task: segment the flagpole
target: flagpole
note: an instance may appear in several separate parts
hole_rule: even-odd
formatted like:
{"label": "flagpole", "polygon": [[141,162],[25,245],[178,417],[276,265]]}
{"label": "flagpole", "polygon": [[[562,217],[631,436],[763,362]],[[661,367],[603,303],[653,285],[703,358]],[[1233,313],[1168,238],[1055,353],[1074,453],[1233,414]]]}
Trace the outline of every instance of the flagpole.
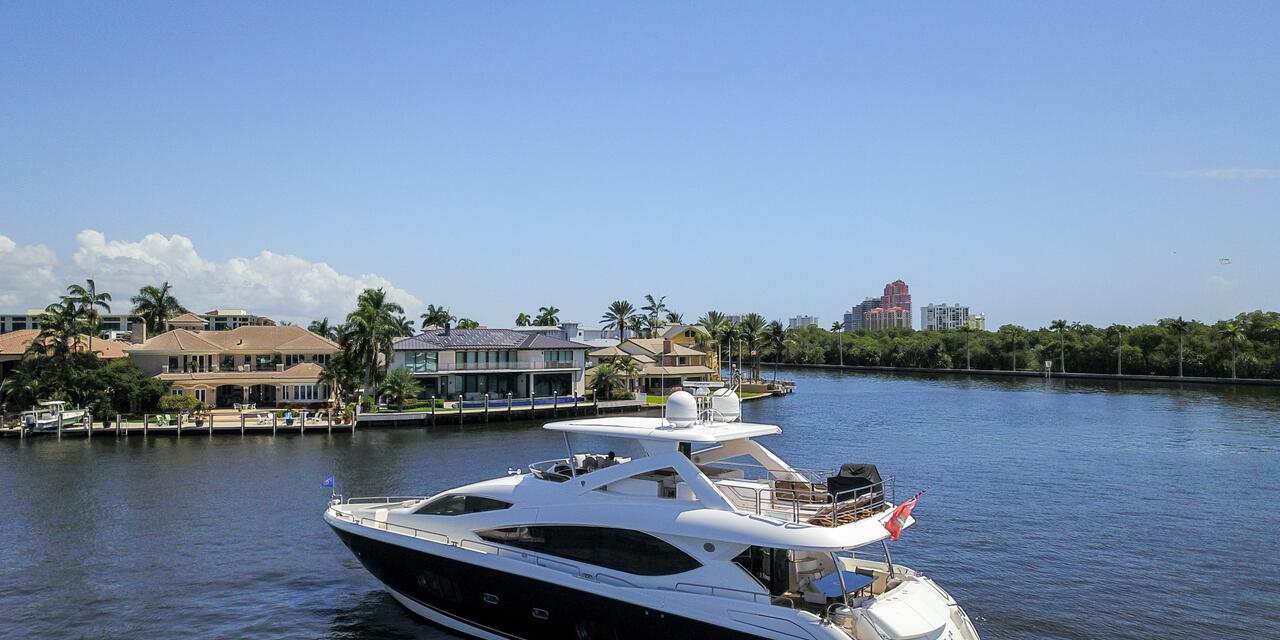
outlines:
{"label": "flagpole", "polygon": [[883,549],[885,556],[888,569],[888,578],[892,579],[894,575],[894,570],[888,546],[886,540],[882,538],[881,540]]}

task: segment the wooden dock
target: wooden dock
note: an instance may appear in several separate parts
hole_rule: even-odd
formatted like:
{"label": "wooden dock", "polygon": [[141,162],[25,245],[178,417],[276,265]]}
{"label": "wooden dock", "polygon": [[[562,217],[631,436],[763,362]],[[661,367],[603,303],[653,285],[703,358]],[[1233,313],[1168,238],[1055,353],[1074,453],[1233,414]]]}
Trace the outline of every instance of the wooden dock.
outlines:
{"label": "wooden dock", "polygon": [[202,414],[198,422],[189,417],[176,424],[177,419],[157,420],[157,414],[145,414],[142,419],[124,419],[112,418],[109,424],[95,418],[89,428],[80,422],[69,423],[56,430],[24,431],[19,424],[9,422],[0,427],[0,437],[27,438],[109,438],[143,436],[197,436],[261,434],[309,434],[353,433],[359,428],[405,428],[564,418],[576,416],[638,411],[649,407],[641,400],[605,401],[579,401],[566,399],[563,403],[508,406],[505,402],[477,408],[437,408],[433,410],[408,412],[381,412],[361,414],[356,421],[331,420],[328,413],[310,414],[286,420],[282,410],[265,410],[241,413],[217,412]]}

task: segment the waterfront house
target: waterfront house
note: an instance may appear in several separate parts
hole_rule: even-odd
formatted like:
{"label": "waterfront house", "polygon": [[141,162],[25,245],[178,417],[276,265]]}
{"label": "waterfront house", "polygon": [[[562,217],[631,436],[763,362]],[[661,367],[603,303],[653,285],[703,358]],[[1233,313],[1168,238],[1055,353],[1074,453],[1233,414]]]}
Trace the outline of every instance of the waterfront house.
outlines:
{"label": "waterfront house", "polygon": [[709,333],[701,324],[669,324],[663,327],[661,337],[669,340],[678,345],[702,352],[706,358],[703,364],[712,370],[712,380],[719,380],[721,370],[718,349],[713,348],[705,351],[700,350],[705,345],[715,344]]}
{"label": "waterfront house", "polygon": [[658,338],[630,338],[618,345],[589,352],[591,366],[623,357],[630,357],[642,366],[639,378],[640,390],[647,393],[665,394],[682,385],[684,381],[705,381],[715,379],[716,371],[707,365],[710,356],[706,353],[681,344],[672,339]]}
{"label": "waterfront house", "polygon": [[270,326],[248,325],[226,330],[205,330],[173,329],[130,348],[129,355],[147,374],[172,382],[172,393],[191,395],[212,407],[227,407],[248,403],[264,406],[305,405],[325,403],[330,400],[330,391],[318,382],[323,367],[340,348],[334,342],[296,326]]}
{"label": "waterfront house", "polygon": [[[21,329],[0,335],[0,379],[6,377],[19,363],[40,331],[39,329]],[[92,344],[93,353],[102,359],[115,359],[127,357],[126,349],[131,345],[117,340],[93,339]],[[80,334],[72,348],[75,353],[86,353],[89,349],[90,337]]]}
{"label": "waterfront house", "polygon": [[422,397],[455,398],[462,394],[466,400],[482,399],[486,393],[492,398],[505,398],[509,392],[515,398],[526,398],[531,394],[540,397],[553,395],[582,395],[584,391],[584,374],[588,346],[539,332],[508,329],[452,329],[447,326],[395,341],[391,369],[405,368],[423,385]]}

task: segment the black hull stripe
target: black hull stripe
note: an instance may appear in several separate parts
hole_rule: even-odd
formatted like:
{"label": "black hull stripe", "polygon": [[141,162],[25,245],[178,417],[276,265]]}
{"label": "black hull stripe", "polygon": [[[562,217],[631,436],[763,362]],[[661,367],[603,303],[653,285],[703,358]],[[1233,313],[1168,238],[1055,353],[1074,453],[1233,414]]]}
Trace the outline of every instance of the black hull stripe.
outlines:
{"label": "black hull stripe", "polygon": [[[566,586],[470,563],[374,539],[334,526],[335,532],[374,577],[405,599],[457,622],[508,640],[681,640],[765,640],[768,636],[756,635]],[[535,609],[545,615],[535,617]]]}

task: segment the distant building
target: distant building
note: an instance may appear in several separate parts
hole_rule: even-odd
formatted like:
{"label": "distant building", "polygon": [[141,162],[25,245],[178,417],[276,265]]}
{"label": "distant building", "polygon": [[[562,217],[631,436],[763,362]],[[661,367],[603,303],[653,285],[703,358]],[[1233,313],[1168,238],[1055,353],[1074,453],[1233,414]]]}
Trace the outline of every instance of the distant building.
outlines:
{"label": "distant building", "polygon": [[894,329],[911,329],[911,317],[908,311],[900,307],[886,308],[879,307],[864,314],[865,329],[872,331],[878,331]]}
{"label": "distant building", "polygon": [[955,330],[969,325],[970,321],[969,307],[956,304],[930,304],[921,308],[921,330],[927,331],[946,330]]}
{"label": "distant building", "polygon": [[[184,312],[168,320],[168,325],[172,328],[181,328],[194,331],[213,330],[230,330],[243,326],[272,326],[276,324],[273,320],[253,314],[243,309],[215,309],[203,314]],[[140,318],[132,313],[109,313],[100,315],[102,334],[113,338],[127,339],[134,325],[140,322]],[[25,313],[7,314],[0,314],[0,334],[27,329],[40,329],[38,317],[44,313],[44,309],[29,309]],[[137,336],[137,342],[144,342],[147,336]]]}
{"label": "distant building", "polygon": [[969,317],[968,323],[970,328],[979,331],[985,331],[986,329],[985,314],[976,314]]}
{"label": "distant building", "polygon": [[908,286],[904,281],[899,279],[885,285],[879,307],[887,309],[900,308],[906,311],[909,324],[912,311],[912,301]]}
{"label": "distant building", "polygon": [[849,312],[844,314],[844,331],[849,332],[865,329],[864,317],[865,313],[880,306],[881,302],[881,297],[866,297],[863,302],[853,307]]}
{"label": "distant building", "polygon": [[811,326],[816,326],[818,323],[818,318],[814,316],[804,315],[799,315],[789,319],[789,328],[796,329]]}

